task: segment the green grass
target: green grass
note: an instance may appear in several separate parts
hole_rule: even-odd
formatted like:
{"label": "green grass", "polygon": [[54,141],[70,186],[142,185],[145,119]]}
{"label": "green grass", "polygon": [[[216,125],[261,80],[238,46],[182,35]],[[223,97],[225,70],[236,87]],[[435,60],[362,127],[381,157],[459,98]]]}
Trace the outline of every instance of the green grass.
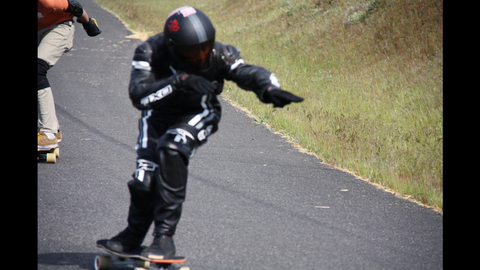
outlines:
{"label": "green grass", "polygon": [[253,93],[240,90],[233,84],[227,84],[224,95],[251,111],[258,121],[269,124],[272,128],[286,134],[295,142],[314,153],[326,163],[345,169],[371,182],[376,183],[437,209],[443,212],[443,2],[431,0],[374,0],[370,1],[332,0],[222,0],[189,1],[123,0],[97,0],[103,5],[116,13],[136,30],[151,35],[162,31],[166,16],[177,7],[185,5],[195,6],[209,15],[217,30],[217,40],[237,46],[247,62],[265,67],[276,74],[283,88],[305,98],[304,102],[276,110],[259,102]]}

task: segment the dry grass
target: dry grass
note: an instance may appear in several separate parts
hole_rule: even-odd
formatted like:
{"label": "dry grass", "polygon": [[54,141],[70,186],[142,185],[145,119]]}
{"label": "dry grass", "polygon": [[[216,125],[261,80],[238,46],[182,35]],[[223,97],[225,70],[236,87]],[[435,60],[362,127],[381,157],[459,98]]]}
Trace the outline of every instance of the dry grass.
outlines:
{"label": "dry grass", "polygon": [[261,103],[251,93],[240,90],[232,84],[226,85],[225,94],[241,106],[247,107],[256,117],[257,121],[267,123],[273,128],[289,135],[291,139],[318,156],[326,163],[348,170],[363,178],[391,189],[404,196],[408,196],[442,211],[443,207],[443,2],[431,0],[374,0],[370,1],[352,0],[243,0],[205,1],[99,0],[139,31],[150,35],[162,31],[164,20],[171,10],[186,4],[200,8],[209,15],[217,29],[217,40],[236,45],[247,62],[263,66],[276,73],[283,88],[304,97],[306,101],[280,109],[274,109]]}

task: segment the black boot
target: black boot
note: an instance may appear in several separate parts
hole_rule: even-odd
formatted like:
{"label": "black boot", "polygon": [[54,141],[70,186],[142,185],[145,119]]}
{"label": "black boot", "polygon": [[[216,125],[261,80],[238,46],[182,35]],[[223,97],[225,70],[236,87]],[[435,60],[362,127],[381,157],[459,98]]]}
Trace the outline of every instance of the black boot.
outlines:
{"label": "black boot", "polygon": [[130,252],[140,247],[153,220],[150,218],[139,215],[140,213],[136,211],[132,204],[129,209],[128,222],[127,228],[122,231],[117,235],[112,238],[106,243],[107,247],[113,250],[120,252]]}
{"label": "black boot", "polygon": [[176,251],[172,236],[164,235],[158,235],[154,234],[154,239],[151,245],[143,251],[142,251],[141,255],[148,258],[153,259],[168,259],[174,257]]}
{"label": "black boot", "polygon": [[136,179],[129,181],[128,185],[131,197],[131,199],[128,216],[127,220],[128,224],[127,228],[114,237],[107,241],[107,247],[118,252],[129,252],[140,247],[151,224],[153,219],[152,215],[153,213],[153,202],[151,192],[147,189],[138,181]]}
{"label": "black boot", "polygon": [[128,227],[122,231],[118,234],[109,240],[107,241],[106,245],[108,248],[118,252],[127,253],[139,248],[142,243],[144,239],[144,235],[139,235],[133,232]]}
{"label": "black boot", "polygon": [[152,222],[152,218],[144,215],[143,211],[138,211],[132,203],[129,208],[128,220],[128,224],[127,228],[114,237],[110,239],[107,243],[107,247],[113,250],[121,252],[129,252],[140,247]]}

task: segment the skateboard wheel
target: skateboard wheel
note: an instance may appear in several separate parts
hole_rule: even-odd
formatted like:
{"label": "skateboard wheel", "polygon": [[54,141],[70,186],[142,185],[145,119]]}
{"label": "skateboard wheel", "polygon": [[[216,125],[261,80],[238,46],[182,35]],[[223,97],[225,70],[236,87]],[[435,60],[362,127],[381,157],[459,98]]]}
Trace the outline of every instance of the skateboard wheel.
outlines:
{"label": "skateboard wheel", "polygon": [[59,158],[59,152],[60,152],[59,148],[56,148],[54,151],[55,156],[56,154],[56,158]]}
{"label": "skateboard wheel", "polygon": [[150,266],[150,261],[139,260],[138,262],[137,260],[137,268],[144,268],[148,269]]}
{"label": "skateboard wheel", "polygon": [[112,264],[111,257],[109,256],[96,256],[95,259],[94,264],[95,270],[108,270],[110,269]]}
{"label": "skateboard wheel", "polygon": [[46,162],[49,163],[56,163],[56,157],[55,153],[47,153],[46,156]]}
{"label": "skateboard wheel", "polygon": [[179,268],[179,270],[190,270],[190,268],[188,267],[183,267]]}

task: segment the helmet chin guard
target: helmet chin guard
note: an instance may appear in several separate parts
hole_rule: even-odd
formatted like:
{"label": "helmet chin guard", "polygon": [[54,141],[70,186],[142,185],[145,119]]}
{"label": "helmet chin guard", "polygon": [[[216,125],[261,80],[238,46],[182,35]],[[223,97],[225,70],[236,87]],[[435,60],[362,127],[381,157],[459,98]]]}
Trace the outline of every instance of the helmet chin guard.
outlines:
{"label": "helmet chin guard", "polygon": [[207,70],[211,64],[212,52],[215,42],[215,30],[209,18],[201,11],[195,8],[188,6],[184,6],[173,11],[168,17],[165,23],[164,30],[164,36],[166,40],[167,48],[172,55],[179,66],[186,70],[197,71]]}

